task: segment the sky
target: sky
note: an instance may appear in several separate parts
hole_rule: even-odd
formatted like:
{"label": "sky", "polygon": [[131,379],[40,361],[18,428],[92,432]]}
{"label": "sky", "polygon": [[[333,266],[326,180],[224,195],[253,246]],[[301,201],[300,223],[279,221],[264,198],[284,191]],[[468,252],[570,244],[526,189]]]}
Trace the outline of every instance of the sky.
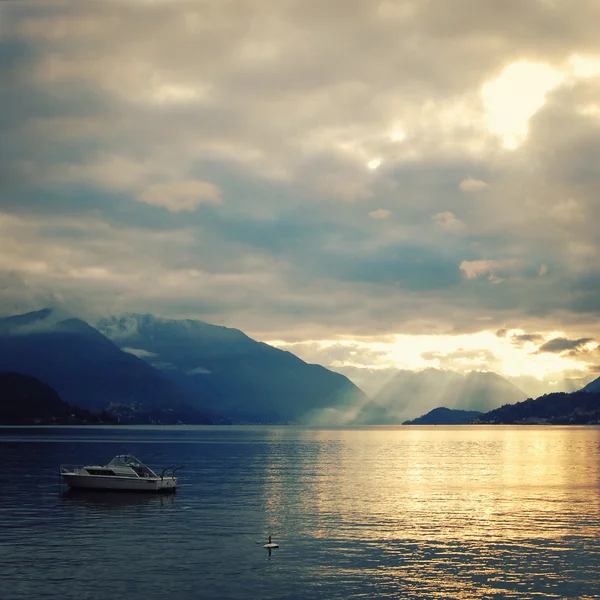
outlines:
{"label": "sky", "polygon": [[150,313],[169,318],[194,318],[241,329],[252,336],[344,373],[372,394],[395,369],[491,370],[512,378],[530,393],[576,388],[600,374],[600,182],[597,158],[600,154],[600,4],[594,0],[282,0],[111,0],[9,1],[0,2],[0,310],[9,314],[59,303],[85,317],[126,312]]}

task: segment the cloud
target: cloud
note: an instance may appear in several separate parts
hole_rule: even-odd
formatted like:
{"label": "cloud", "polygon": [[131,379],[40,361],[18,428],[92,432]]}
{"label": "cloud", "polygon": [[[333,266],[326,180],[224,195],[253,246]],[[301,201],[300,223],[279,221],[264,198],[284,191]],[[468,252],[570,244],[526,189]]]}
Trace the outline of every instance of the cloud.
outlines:
{"label": "cloud", "polygon": [[380,208],[369,212],[369,216],[373,219],[378,220],[383,220],[387,219],[391,216],[392,212],[389,210]]}
{"label": "cloud", "polygon": [[156,368],[163,370],[167,369],[169,370],[173,370],[178,368],[173,364],[168,362],[156,361],[151,361],[151,364]]}
{"label": "cloud", "polygon": [[202,375],[209,374],[212,372],[211,371],[202,366],[198,366],[198,367],[186,371],[186,375]]}
{"label": "cloud", "polygon": [[463,232],[466,226],[460,219],[456,218],[452,212],[447,211],[436,214],[431,218],[440,228],[444,229],[453,233],[458,233]]}
{"label": "cloud", "polygon": [[463,261],[460,263],[459,268],[467,279],[475,279],[483,275],[488,275],[488,278],[494,282],[500,280],[496,277],[496,273],[501,272],[511,271],[520,265],[519,259],[503,259],[501,260],[485,260]]}
{"label": "cloud", "polygon": [[510,341],[515,345],[521,347],[527,343],[539,343],[544,340],[543,336],[539,334],[515,334],[510,337]]}
{"label": "cloud", "polygon": [[[4,3],[0,43],[2,160],[0,167],[0,269],[5,275],[0,304],[8,312],[60,300],[96,312],[141,311],[235,325],[265,339],[330,339],[338,335],[371,336],[438,331],[471,334],[482,330],[561,331],[569,341],[600,336],[600,319],[597,157],[600,153],[597,3],[528,3],[513,10],[500,0],[483,3],[415,2],[282,2],[273,7],[241,0],[233,10],[227,2],[209,0],[200,7],[186,1],[97,3],[67,1],[53,3]],[[516,82],[531,92],[526,98],[513,94]]]}
{"label": "cloud", "polygon": [[577,201],[572,198],[563,201],[559,201],[550,208],[549,213],[550,217],[558,223],[563,224],[566,222],[578,221],[584,218],[583,210]]}
{"label": "cloud", "polygon": [[467,193],[483,191],[484,190],[489,189],[490,186],[486,182],[469,177],[461,181],[459,185],[460,190]]}
{"label": "cloud", "polygon": [[538,348],[537,353],[560,353],[571,350],[578,350],[591,342],[595,342],[593,338],[583,338],[572,340],[565,338],[554,338]]}
{"label": "cloud", "polygon": [[303,360],[312,363],[325,364],[339,369],[343,367],[358,369],[385,369],[390,367],[387,348],[378,349],[376,344],[388,344],[394,340],[381,337],[373,343],[370,339],[368,344],[360,341],[349,340],[306,341],[294,342],[286,342],[282,340],[269,340],[270,344],[302,356]]}
{"label": "cloud", "polygon": [[315,177],[312,186],[317,193],[331,197],[344,200],[364,200],[373,197],[373,193],[369,188],[368,183],[364,175],[347,174],[343,173],[323,173]]}
{"label": "cloud", "polygon": [[570,393],[579,390],[595,378],[587,370],[566,370],[561,374],[552,374],[541,378],[529,376],[524,376],[508,377],[509,380],[520,388],[532,398],[536,398],[544,394],[561,391]]}
{"label": "cloud", "polygon": [[475,349],[461,349],[450,352],[443,352],[433,351],[422,353],[421,356],[425,361],[434,362],[437,368],[454,370],[463,372],[471,370],[491,370],[498,369],[501,360],[490,350],[485,348]]}
{"label": "cloud", "polygon": [[481,90],[481,95],[486,111],[487,120],[492,131],[500,137],[505,148],[510,149],[516,148],[527,136],[529,119],[545,104],[547,95],[554,88],[564,81],[566,75],[544,63],[521,60],[507,66],[497,78],[486,83]]}
{"label": "cloud", "polygon": [[156,353],[150,352],[143,349],[129,348],[122,348],[123,351],[134,355],[138,357],[143,359],[148,358],[152,358],[158,356]]}
{"label": "cloud", "polygon": [[217,187],[210,183],[204,181],[192,180],[186,180],[169,183],[161,183],[152,185],[142,192],[138,197],[139,200],[153,206],[162,206],[172,212],[193,211],[202,203],[217,204],[221,203],[221,192]]}

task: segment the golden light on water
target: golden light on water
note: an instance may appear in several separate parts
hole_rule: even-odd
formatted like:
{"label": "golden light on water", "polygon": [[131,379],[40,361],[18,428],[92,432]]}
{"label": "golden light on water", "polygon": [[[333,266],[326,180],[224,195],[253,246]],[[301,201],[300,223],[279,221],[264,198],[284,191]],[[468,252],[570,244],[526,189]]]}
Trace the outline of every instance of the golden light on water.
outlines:
{"label": "golden light on water", "polygon": [[[278,514],[277,522],[280,528],[290,527],[295,515],[311,515],[305,534],[322,539],[375,540],[379,543],[400,543],[419,541],[474,544],[495,542],[534,543],[545,538],[558,541],[561,537],[580,533],[600,510],[600,428],[576,430],[558,427],[403,427],[399,426],[343,430],[297,430],[287,433],[288,442],[296,447],[294,465],[282,464],[283,454],[274,457],[265,486],[265,498],[277,498],[276,505],[268,501],[266,507]],[[295,482],[295,495],[284,495],[291,481]],[[558,503],[566,503],[571,509],[556,514]]]}

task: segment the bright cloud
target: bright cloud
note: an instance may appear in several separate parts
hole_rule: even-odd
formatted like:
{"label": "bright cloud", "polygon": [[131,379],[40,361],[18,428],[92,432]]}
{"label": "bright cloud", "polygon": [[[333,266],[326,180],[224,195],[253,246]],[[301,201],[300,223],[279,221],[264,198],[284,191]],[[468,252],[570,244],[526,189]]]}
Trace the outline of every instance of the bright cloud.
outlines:
{"label": "bright cloud", "polygon": [[520,265],[520,261],[516,259],[504,259],[502,260],[486,260],[464,261],[461,262],[459,267],[467,279],[475,279],[483,275],[487,275],[492,278],[498,272],[509,271]]}
{"label": "bright cloud", "polygon": [[[396,335],[393,340],[380,341],[332,340],[291,343],[275,340],[267,343],[292,351],[310,362],[320,362],[338,370],[351,369],[368,370],[381,372],[397,369],[417,370],[427,368],[453,369],[459,372],[478,371],[493,371],[502,373],[509,377],[533,377],[541,381],[546,381],[547,389],[551,389],[550,381],[559,378],[561,373],[568,372],[574,377],[587,381],[588,367],[584,357],[562,354],[553,348],[543,352],[536,352],[537,347],[546,339],[550,344],[560,332],[552,332],[527,338],[522,330],[508,330],[506,338],[500,338],[491,332],[484,331],[470,335]],[[561,351],[587,344],[591,340],[575,340],[572,344],[561,343]],[[516,346],[513,341],[517,337],[523,338]]]}
{"label": "bright cloud", "polygon": [[507,66],[497,78],[486,83],[481,90],[481,94],[485,108],[490,129],[501,138],[503,145],[508,149],[516,148],[528,134],[528,124],[530,117],[544,105],[548,92],[559,85],[565,78],[564,74],[547,64],[528,61],[518,61]]}
{"label": "bright cloud", "polygon": [[390,130],[389,137],[392,142],[401,142],[405,140],[407,136],[405,130],[401,127],[396,125]]}
{"label": "bright cloud", "polygon": [[143,202],[155,206],[161,206],[172,212],[192,211],[198,208],[202,203],[215,204],[220,204],[222,201],[220,189],[208,182],[195,180],[176,181],[175,182],[154,184],[139,194],[138,199]]}

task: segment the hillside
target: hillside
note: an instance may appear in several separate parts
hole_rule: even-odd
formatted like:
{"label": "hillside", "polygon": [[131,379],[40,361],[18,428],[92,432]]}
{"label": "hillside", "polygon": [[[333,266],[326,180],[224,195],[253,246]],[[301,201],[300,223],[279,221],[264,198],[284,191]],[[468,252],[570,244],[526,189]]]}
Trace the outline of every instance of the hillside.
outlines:
{"label": "hillside", "polygon": [[473,422],[483,424],[554,424],[577,425],[600,424],[600,393],[586,392],[582,390],[571,394],[565,393],[552,393],[536,399],[531,399],[511,405],[506,405],[477,417]]}
{"label": "hillside", "polygon": [[583,387],[581,391],[588,393],[600,393],[600,377],[597,378],[589,383],[584,387]]}
{"label": "hillside", "polygon": [[185,391],[189,396],[218,413],[235,420],[245,422],[281,423],[294,422],[314,424],[331,423],[356,423],[359,413],[361,422],[368,422],[372,404],[367,396],[347,378],[318,365],[308,364],[292,354],[254,340],[239,330],[210,324],[196,320],[178,320],[158,318],[152,315],[127,314],[105,318],[94,324],[98,330],[115,342],[122,349],[142,357]]}
{"label": "hillside", "polygon": [[62,424],[116,424],[119,419],[105,413],[95,414],[71,405],[63,401],[55,390],[35,377],[12,372],[2,372],[0,376],[0,425]]}
{"label": "hillside", "polygon": [[139,358],[121,350],[111,341],[84,321],[49,309],[0,319],[0,370],[28,374],[48,383],[67,403],[95,411],[107,410],[119,416],[124,422],[207,423],[218,421],[218,417],[200,408],[200,401],[192,406],[186,394],[158,370]]}
{"label": "hillside", "polygon": [[470,424],[475,418],[479,417],[482,413],[478,411],[470,411],[450,409],[443,407],[439,407],[416,419],[404,421],[402,425],[440,425],[445,424],[449,425]]}

